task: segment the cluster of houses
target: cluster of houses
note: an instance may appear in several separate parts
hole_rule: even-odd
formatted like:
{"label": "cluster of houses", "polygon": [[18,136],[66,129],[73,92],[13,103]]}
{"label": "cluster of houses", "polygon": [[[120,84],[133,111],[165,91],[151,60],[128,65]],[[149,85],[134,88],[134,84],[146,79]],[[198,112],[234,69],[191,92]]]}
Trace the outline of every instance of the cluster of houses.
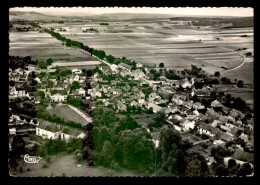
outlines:
{"label": "cluster of houses", "polygon": [[[50,75],[41,77],[41,78],[37,77],[36,80],[38,82],[38,86],[37,90],[38,92],[42,91],[45,95],[45,99],[49,98],[51,102],[62,102],[66,101],[69,95],[74,96],[79,96],[83,98],[83,99],[87,99],[86,98],[87,91],[86,90],[82,88],[85,84],[86,76],[82,75],[82,71],[78,69],[72,69],[72,74],[69,74],[65,76],[59,76],[59,80],[57,79],[57,75]],[[78,82],[80,86],[78,89],[73,89],[71,92],[70,88],[73,82]],[[40,103],[41,97],[36,97],[36,103]],[[49,84],[51,83],[52,85]]]}
{"label": "cluster of houses", "polygon": [[25,65],[25,69],[19,68],[12,70],[13,69],[9,68],[9,82],[13,82],[13,84],[10,84],[9,87],[9,99],[14,99],[20,97],[27,97],[33,100],[34,98],[34,94],[32,90],[31,92],[29,87],[28,89],[29,84],[28,81],[28,77],[30,73],[35,71],[35,65],[30,64],[26,66]]}
{"label": "cluster of houses", "polygon": [[[185,78],[180,80],[169,80],[164,77],[160,77],[158,81],[147,80],[148,78],[140,69],[129,71],[126,64],[120,64],[117,66],[105,66],[99,67],[103,74],[95,73],[93,79],[93,85],[90,93],[93,98],[103,103],[102,106],[111,106],[119,112],[127,111],[127,106],[135,107],[139,107],[143,110],[150,109],[155,113],[160,112],[164,112],[167,118],[167,122],[173,126],[178,131],[184,135],[188,133],[188,137],[182,137],[195,145],[205,141],[201,136],[199,139],[196,135],[197,134],[206,136],[205,142],[206,141],[212,140],[214,146],[225,146],[226,143],[236,138],[240,138],[245,141],[247,147],[253,148],[253,138],[245,133],[245,127],[253,131],[253,121],[249,121],[247,124],[243,124],[242,119],[246,116],[240,111],[229,108],[220,103],[217,99],[211,102],[210,106],[206,107],[198,101],[193,103],[192,98],[195,94],[198,98],[209,97],[212,90],[209,86],[205,86],[201,89],[195,89],[194,84],[196,80],[193,78],[189,79]],[[142,91],[145,87],[152,88],[152,92],[150,94],[146,94]],[[136,83],[136,86],[131,86],[130,83]],[[183,91],[178,91],[179,87],[183,89]],[[110,76],[111,80],[106,79]],[[123,86],[119,85],[123,83]]]}

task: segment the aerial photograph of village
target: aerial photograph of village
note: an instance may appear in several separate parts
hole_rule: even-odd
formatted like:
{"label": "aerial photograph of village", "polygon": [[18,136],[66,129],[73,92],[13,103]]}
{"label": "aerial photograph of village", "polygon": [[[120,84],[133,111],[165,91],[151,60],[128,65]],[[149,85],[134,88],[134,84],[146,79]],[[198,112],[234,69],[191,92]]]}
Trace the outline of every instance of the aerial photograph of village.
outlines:
{"label": "aerial photograph of village", "polygon": [[74,7],[70,8],[40,7],[15,7],[9,9],[9,49],[8,136],[9,140],[8,167],[10,177],[194,177],[254,177],[254,8],[142,8]]}

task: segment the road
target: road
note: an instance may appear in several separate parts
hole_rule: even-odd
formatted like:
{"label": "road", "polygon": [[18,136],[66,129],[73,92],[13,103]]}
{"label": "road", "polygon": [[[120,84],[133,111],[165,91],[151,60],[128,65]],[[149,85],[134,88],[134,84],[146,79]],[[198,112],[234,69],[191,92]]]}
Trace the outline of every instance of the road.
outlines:
{"label": "road", "polygon": [[235,70],[243,66],[246,61],[246,57],[244,55],[243,57],[244,59],[242,63],[238,66],[232,69],[227,70],[224,72],[227,72]]}

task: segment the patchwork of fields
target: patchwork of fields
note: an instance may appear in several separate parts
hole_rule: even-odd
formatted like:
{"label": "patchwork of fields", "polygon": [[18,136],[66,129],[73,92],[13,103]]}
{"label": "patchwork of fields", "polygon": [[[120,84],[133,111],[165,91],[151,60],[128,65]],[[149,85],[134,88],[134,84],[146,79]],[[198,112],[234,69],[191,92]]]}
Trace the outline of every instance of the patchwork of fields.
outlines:
{"label": "patchwork of fields", "polygon": [[80,51],[75,49],[62,46],[61,42],[51,37],[49,34],[45,33],[39,33],[35,31],[30,31],[28,32],[11,32],[9,35],[9,41],[10,39],[9,48],[9,55],[14,56],[31,56],[33,60],[45,61],[49,58],[51,58],[55,61],[73,62],[77,61],[93,61],[97,60],[88,55],[87,55]]}
{"label": "patchwork of fields", "polygon": [[[61,28],[66,29],[66,32],[58,32],[69,38],[82,42],[87,45],[96,49],[104,50],[107,54],[111,54],[117,57],[125,57],[144,64],[158,64],[163,62],[167,68],[173,68],[178,69],[190,68],[191,64],[203,67],[203,69],[212,74],[216,71],[224,72],[227,69],[232,69],[238,66],[243,62],[243,58],[237,50],[239,48],[246,48],[251,51],[253,50],[253,29],[248,28],[222,29],[204,26],[199,29],[197,27],[178,24],[171,22],[166,19],[160,19],[152,22],[151,20],[137,21],[126,20],[125,22],[108,21],[109,26],[100,25],[100,21],[85,22],[80,24],[78,23],[66,22],[63,24],[43,24],[42,26],[46,27]],[[99,30],[99,33],[83,33],[83,30],[93,28]],[[249,37],[240,37],[245,34]]]}

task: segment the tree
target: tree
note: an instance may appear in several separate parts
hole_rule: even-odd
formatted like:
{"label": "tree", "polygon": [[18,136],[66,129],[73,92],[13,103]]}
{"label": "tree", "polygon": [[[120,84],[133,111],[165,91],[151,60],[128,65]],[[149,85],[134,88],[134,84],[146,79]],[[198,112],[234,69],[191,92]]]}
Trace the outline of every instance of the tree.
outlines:
{"label": "tree", "polygon": [[243,81],[241,80],[239,80],[237,84],[237,87],[242,88],[243,88],[244,84],[243,86]]}
{"label": "tree", "polygon": [[245,163],[236,173],[237,176],[243,176],[250,175],[252,173],[252,169],[250,164],[249,163]]}
{"label": "tree", "polygon": [[166,117],[165,113],[161,112],[157,112],[153,120],[154,121],[150,123],[149,126],[160,127],[162,127],[166,122]]}
{"label": "tree", "polygon": [[26,118],[22,115],[21,115],[18,117],[22,120],[24,120]]}
{"label": "tree", "polygon": [[151,69],[150,72],[151,74],[155,74],[157,72],[156,69]]}
{"label": "tree", "polygon": [[159,66],[161,68],[163,68],[164,67],[164,63],[160,63]]}
{"label": "tree", "polygon": [[33,119],[33,123],[36,124],[37,124],[37,120],[35,119]]}
{"label": "tree", "polygon": [[172,128],[168,128],[170,129],[163,129],[160,135],[160,146],[162,149],[162,166],[163,170],[172,174],[177,175],[177,164],[178,150],[178,146],[180,139],[180,135]]}
{"label": "tree", "polygon": [[229,169],[235,167],[236,165],[236,160],[232,159],[229,159],[228,163],[228,167]]}
{"label": "tree", "polygon": [[48,58],[46,61],[47,64],[50,65],[53,63],[53,59],[52,58]]}
{"label": "tree", "polygon": [[70,88],[71,91],[77,89],[81,88],[80,87],[80,85],[78,81],[73,81],[73,82]]}
{"label": "tree", "polygon": [[215,77],[219,77],[220,76],[220,72],[216,71],[218,72],[215,72],[214,75]]}
{"label": "tree", "polygon": [[200,177],[201,175],[201,162],[196,158],[194,159],[192,159],[188,164],[186,170],[186,175],[189,177]]}

